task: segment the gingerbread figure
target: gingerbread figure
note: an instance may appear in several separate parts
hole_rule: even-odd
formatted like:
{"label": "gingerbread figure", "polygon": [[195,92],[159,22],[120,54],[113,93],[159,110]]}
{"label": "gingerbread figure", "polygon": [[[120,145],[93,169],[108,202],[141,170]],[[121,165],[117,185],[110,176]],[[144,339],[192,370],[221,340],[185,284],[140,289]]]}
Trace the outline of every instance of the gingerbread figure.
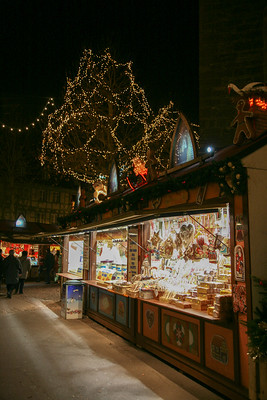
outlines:
{"label": "gingerbread figure", "polygon": [[244,110],[245,103],[246,103],[244,99],[242,99],[237,102],[236,110],[237,108],[238,113],[234,120],[232,121],[231,126],[237,125],[233,142],[234,144],[238,144],[242,143],[243,140],[242,133],[246,136],[247,140],[253,138],[254,134],[251,124],[251,122],[247,119],[253,117],[253,112],[247,111]]}

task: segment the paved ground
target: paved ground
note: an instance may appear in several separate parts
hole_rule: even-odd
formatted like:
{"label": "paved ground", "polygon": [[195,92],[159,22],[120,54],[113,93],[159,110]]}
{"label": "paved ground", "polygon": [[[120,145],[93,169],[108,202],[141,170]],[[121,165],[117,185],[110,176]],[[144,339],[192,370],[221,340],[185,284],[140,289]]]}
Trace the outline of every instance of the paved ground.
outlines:
{"label": "paved ground", "polygon": [[148,353],[136,347],[88,318],[80,320],[66,320],[60,317],[59,285],[46,285],[42,283],[34,283],[28,282],[22,295],[14,295],[11,299],[7,299],[4,286],[0,290],[0,400],[70,400],[74,399],[85,400],[154,400],[158,399],[171,400],[218,400],[223,399]]}

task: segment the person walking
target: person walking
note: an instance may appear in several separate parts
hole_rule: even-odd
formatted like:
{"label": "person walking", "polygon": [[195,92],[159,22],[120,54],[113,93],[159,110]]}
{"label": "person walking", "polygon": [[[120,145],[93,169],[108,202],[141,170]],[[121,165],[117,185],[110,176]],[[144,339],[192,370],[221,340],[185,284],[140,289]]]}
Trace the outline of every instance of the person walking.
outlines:
{"label": "person walking", "polygon": [[47,253],[44,260],[44,266],[46,270],[46,284],[50,284],[50,273],[54,266],[55,261],[54,256],[50,251],[50,249],[47,249]]}
{"label": "person walking", "polygon": [[57,273],[61,272],[61,264],[62,260],[61,257],[60,250],[57,250],[56,253],[55,257],[54,274],[54,281],[57,282],[58,282],[58,278],[59,278],[57,274]]}
{"label": "person walking", "polygon": [[6,281],[7,293],[7,297],[10,298],[12,297],[12,293],[13,291],[16,287],[19,281],[19,276],[21,273],[21,266],[20,262],[14,255],[14,251],[12,248],[9,252],[9,256],[5,258],[3,262],[4,268],[4,274]]}
{"label": "person walking", "polygon": [[30,271],[31,267],[30,261],[28,257],[28,253],[25,249],[22,253],[21,258],[20,256],[19,260],[21,264],[21,269],[22,271],[20,276],[19,277],[19,281],[16,287],[16,289],[15,293],[17,294],[19,290],[19,294],[23,294],[24,285],[25,281],[27,278]]}
{"label": "person walking", "polygon": [[2,249],[0,249],[0,288],[1,290],[1,286],[4,274],[4,263],[3,265],[4,258],[2,254]]}

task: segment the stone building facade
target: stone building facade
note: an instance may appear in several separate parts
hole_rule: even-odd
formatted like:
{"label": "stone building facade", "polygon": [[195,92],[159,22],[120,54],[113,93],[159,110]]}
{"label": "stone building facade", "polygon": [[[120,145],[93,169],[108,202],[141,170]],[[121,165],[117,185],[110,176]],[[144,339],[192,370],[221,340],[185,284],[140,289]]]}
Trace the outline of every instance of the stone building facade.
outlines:
{"label": "stone building facade", "polygon": [[34,222],[50,224],[56,224],[58,217],[67,214],[71,212],[71,203],[75,194],[74,190],[64,188],[41,185],[30,185],[25,184],[21,185],[16,185],[14,196],[16,200],[14,205],[11,206],[11,197],[7,195],[8,191],[1,190],[0,199],[1,208],[0,209],[0,219],[14,220],[21,214],[25,217],[28,222]]}
{"label": "stone building facade", "polygon": [[237,114],[228,91],[228,84],[233,83],[240,88],[251,82],[267,82],[267,4],[265,0],[245,0],[241,2],[229,0],[199,0],[199,111],[200,133],[200,146],[202,153],[210,144],[216,150],[232,143],[233,139],[234,129],[230,124]]}

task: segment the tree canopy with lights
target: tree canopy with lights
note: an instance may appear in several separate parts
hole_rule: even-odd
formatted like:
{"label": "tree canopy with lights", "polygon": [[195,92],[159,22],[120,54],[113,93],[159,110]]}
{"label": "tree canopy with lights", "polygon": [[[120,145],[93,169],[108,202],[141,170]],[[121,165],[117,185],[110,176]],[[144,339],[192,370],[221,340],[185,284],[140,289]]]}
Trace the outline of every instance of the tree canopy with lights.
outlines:
{"label": "tree canopy with lights", "polygon": [[160,109],[156,116],[150,107],[144,91],[135,81],[131,62],[120,63],[113,59],[108,49],[99,55],[93,54],[92,50],[85,50],[81,58],[77,76],[73,79],[67,79],[67,88],[62,106],[49,116],[47,127],[43,132],[41,163],[51,165],[59,174],[74,178],[81,182],[92,183],[99,179],[107,179],[112,162],[116,161],[121,175],[126,174],[132,164],[132,160],[137,157],[145,161],[147,151],[152,145],[159,166],[163,169],[167,167],[168,161],[170,144],[178,115],[174,113],[172,103]]}

